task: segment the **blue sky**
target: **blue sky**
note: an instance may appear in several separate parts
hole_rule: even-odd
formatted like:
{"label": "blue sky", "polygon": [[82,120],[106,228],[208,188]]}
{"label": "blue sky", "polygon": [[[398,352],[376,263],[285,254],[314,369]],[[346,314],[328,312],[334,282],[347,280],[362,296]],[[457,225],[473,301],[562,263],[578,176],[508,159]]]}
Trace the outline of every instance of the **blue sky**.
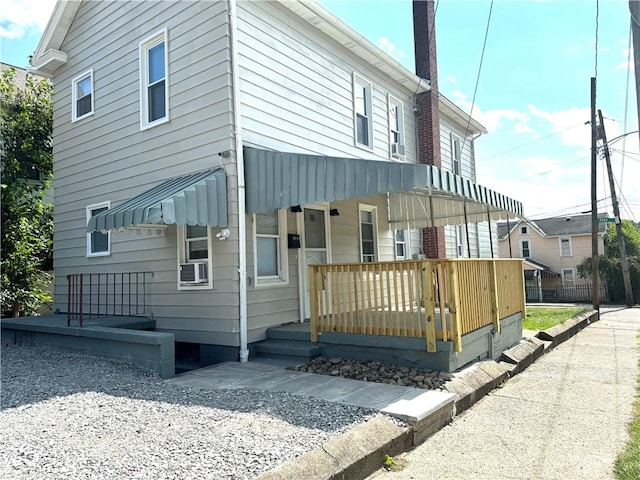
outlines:
{"label": "blue sky", "polygon": [[[589,84],[595,70],[596,1],[495,0],[473,114],[490,131],[476,142],[477,182],[522,201],[527,215],[533,218],[582,212],[590,209],[590,128],[583,124],[589,120]],[[464,109],[470,111],[490,4],[489,0],[440,0],[436,20],[440,91]],[[598,108],[603,110],[608,139],[639,129],[635,104],[635,77],[631,69],[627,103],[629,16],[627,0],[600,0],[598,21]],[[412,9],[410,0],[322,0],[322,4],[349,25],[395,58],[410,70],[414,71]],[[3,62],[26,67],[28,56],[35,48],[54,4],[53,0],[4,0],[0,9],[0,55]],[[640,151],[637,133],[612,144],[614,176],[622,188],[622,217],[640,219]],[[598,180],[601,211],[611,210],[603,162],[598,161]]]}

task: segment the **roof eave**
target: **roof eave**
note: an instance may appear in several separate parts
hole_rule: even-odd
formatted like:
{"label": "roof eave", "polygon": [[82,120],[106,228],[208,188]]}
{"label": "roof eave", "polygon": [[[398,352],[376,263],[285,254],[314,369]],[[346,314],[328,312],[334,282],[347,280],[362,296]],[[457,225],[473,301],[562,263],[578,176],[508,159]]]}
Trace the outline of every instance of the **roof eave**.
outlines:
{"label": "roof eave", "polygon": [[51,75],[53,72],[67,61],[67,54],[59,50],[68,32],[77,11],[81,3],[81,0],[58,0],[47,25],[39,42],[33,54],[31,63],[35,70],[45,75]]}
{"label": "roof eave", "polygon": [[439,95],[439,106],[441,111],[442,111],[461,126],[466,129],[468,124],[468,133],[473,135],[480,134],[487,134],[488,132],[484,126],[474,119],[441,93]]}
{"label": "roof eave", "polygon": [[375,67],[406,88],[418,94],[430,90],[428,83],[407,69],[381,49],[376,46],[315,1],[285,0],[279,0],[284,7],[308,23],[326,34],[361,58]]}

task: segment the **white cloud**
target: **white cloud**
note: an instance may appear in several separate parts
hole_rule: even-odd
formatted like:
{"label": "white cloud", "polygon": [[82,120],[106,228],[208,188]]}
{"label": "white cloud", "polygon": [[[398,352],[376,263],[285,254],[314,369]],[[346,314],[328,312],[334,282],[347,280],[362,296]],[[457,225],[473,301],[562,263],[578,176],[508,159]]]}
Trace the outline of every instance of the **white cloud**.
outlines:
{"label": "white cloud", "polygon": [[55,4],[55,0],[3,0],[0,12],[0,38],[19,38],[29,33],[35,32],[40,33],[44,31],[52,11]]}
{"label": "white cloud", "polygon": [[630,70],[632,65],[632,61],[631,50],[630,48],[624,48],[621,53],[624,59],[623,61],[616,65],[615,70]]}
{"label": "white cloud", "polygon": [[403,59],[406,53],[402,50],[397,48],[395,44],[390,41],[387,37],[379,37],[378,40],[378,47],[385,51],[385,52],[398,59]]}
{"label": "white cloud", "polygon": [[456,75],[450,75],[445,78],[445,82],[450,83],[458,83],[458,79]]}
{"label": "white cloud", "polygon": [[[502,127],[504,123],[514,124],[510,133],[533,133],[534,131],[528,124],[530,120],[529,116],[526,112],[522,112],[515,109],[496,109],[484,111],[479,108],[477,104],[473,107],[472,117],[485,126],[490,133]],[[467,95],[456,89],[452,95],[454,98],[454,103],[467,112],[471,112],[472,103],[467,100]]]}

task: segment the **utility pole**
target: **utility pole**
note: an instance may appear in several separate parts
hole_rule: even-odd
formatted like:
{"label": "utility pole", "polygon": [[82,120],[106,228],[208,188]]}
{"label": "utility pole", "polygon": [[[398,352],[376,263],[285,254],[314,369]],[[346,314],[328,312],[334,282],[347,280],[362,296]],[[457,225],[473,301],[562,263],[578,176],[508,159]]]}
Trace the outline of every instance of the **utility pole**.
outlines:
{"label": "utility pole", "polygon": [[636,83],[635,81],[636,89],[637,113],[638,117],[638,123],[640,124],[640,0],[629,0],[629,7],[631,19],[631,25],[633,46],[634,62]]}
{"label": "utility pole", "polygon": [[617,199],[612,171],[610,156],[603,119],[602,110],[598,110],[599,123],[600,129],[608,175],[614,213],[618,247],[620,252],[620,258],[624,284],[626,301],[626,305],[630,307],[634,305],[630,274],[622,228],[618,203]]}
{"label": "utility pole", "polygon": [[593,307],[598,313],[599,319],[600,301],[599,253],[598,248],[598,221],[596,180],[597,176],[597,135],[596,112],[596,78],[592,76],[591,81],[591,146],[591,207],[592,229],[592,301]]}

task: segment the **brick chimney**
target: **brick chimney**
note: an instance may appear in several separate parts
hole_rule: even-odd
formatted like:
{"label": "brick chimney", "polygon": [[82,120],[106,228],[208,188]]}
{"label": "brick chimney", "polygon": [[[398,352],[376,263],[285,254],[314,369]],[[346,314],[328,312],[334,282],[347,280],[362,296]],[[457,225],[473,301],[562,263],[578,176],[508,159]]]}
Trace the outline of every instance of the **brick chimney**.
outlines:
{"label": "brick chimney", "polygon": [[[441,167],[440,129],[438,95],[438,84],[434,0],[413,0],[413,16],[415,59],[416,74],[429,82],[431,87],[430,91],[420,94],[417,99],[418,112],[417,116],[418,148],[418,162]],[[446,254],[445,244],[444,227],[435,227],[422,229],[422,242],[423,250],[427,258],[445,258]]]}

